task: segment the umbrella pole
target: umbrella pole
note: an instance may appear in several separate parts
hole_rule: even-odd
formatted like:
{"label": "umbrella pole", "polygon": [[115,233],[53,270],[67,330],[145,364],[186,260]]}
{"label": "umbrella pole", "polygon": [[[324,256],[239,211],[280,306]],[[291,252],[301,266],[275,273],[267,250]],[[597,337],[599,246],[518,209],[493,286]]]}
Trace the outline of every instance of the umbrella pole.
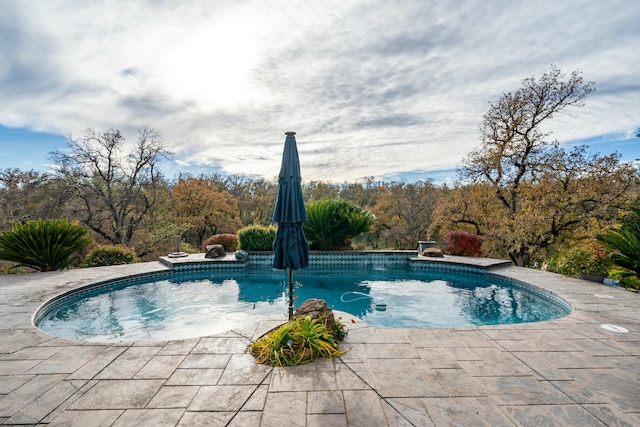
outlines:
{"label": "umbrella pole", "polygon": [[293,316],[293,270],[289,268],[289,294],[288,315],[288,320],[291,321]]}

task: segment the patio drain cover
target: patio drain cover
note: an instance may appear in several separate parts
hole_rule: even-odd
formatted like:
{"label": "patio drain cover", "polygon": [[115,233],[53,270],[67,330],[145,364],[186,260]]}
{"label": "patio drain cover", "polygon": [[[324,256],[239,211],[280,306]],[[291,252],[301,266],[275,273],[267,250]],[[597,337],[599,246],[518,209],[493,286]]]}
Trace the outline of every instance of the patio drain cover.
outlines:
{"label": "patio drain cover", "polygon": [[619,326],[611,324],[601,324],[600,327],[608,331],[620,333],[627,333],[629,332],[626,328]]}
{"label": "patio drain cover", "polygon": [[614,297],[609,295],[603,294],[595,294],[593,295],[599,298],[610,299],[614,299]]}

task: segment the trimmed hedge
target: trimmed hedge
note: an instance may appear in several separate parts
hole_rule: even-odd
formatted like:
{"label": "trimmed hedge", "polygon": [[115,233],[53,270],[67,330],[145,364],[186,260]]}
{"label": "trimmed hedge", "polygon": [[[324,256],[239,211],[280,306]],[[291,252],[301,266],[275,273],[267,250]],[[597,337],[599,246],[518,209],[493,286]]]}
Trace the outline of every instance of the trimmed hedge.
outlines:
{"label": "trimmed hedge", "polygon": [[103,245],[96,248],[89,253],[85,259],[84,263],[86,267],[92,267],[129,264],[137,262],[137,257],[134,249],[121,245]]}
{"label": "trimmed hedge", "polygon": [[238,230],[238,234],[239,248],[246,251],[272,251],[273,247],[272,247],[277,231],[277,227],[273,226],[251,225]]}

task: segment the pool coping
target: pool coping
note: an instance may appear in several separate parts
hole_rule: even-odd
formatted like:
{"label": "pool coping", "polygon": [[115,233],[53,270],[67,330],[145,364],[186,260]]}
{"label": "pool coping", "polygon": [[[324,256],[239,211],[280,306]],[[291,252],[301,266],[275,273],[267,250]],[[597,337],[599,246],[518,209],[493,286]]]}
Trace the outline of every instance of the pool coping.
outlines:
{"label": "pool coping", "polygon": [[[98,281],[170,270],[159,262],[0,277],[0,424],[93,425],[125,425],[136,419],[137,425],[153,425],[161,420],[169,425],[195,425],[209,423],[248,425],[429,425],[486,423],[508,425],[554,424],[640,424],[640,295],[621,289],[531,269],[508,266],[492,266],[489,273],[539,287],[570,302],[574,310],[569,316],[551,321],[514,325],[432,329],[384,329],[371,327],[341,312],[350,332],[342,346],[349,352],[340,359],[318,361],[310,365],[281,369],[255,365],[245,350],[247,344],[280,320],[269,319],[244,330],[180,341],[106,344],[84,343],[49,336],[33,326],[31,319],[37,308],[56,295]],[[629,331],[617,334],[600,326],[613,324]]]}
{"label": "pool coping", "polygon": [[409,258],[412,263],[423,263],[432,264],[435,266],[442,264],[462,266],[472,266],[482,270],[491,270],[503,267],[510,266],[511,262],[507,260],[488,258],[482,258],[470,257],[447,255],[443,255],[443,258],[435,257],[417,256]]}

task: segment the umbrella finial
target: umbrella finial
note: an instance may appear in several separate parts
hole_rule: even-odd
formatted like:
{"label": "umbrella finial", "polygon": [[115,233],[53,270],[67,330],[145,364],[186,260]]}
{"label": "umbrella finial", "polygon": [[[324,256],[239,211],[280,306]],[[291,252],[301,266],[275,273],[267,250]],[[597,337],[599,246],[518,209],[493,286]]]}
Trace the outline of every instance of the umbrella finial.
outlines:
{"label": "umbrella finial", "polygon": [[289,131],[284,133],[286,134],[284,135],[290,136],[294,136],[296,133],[297,132]]}

